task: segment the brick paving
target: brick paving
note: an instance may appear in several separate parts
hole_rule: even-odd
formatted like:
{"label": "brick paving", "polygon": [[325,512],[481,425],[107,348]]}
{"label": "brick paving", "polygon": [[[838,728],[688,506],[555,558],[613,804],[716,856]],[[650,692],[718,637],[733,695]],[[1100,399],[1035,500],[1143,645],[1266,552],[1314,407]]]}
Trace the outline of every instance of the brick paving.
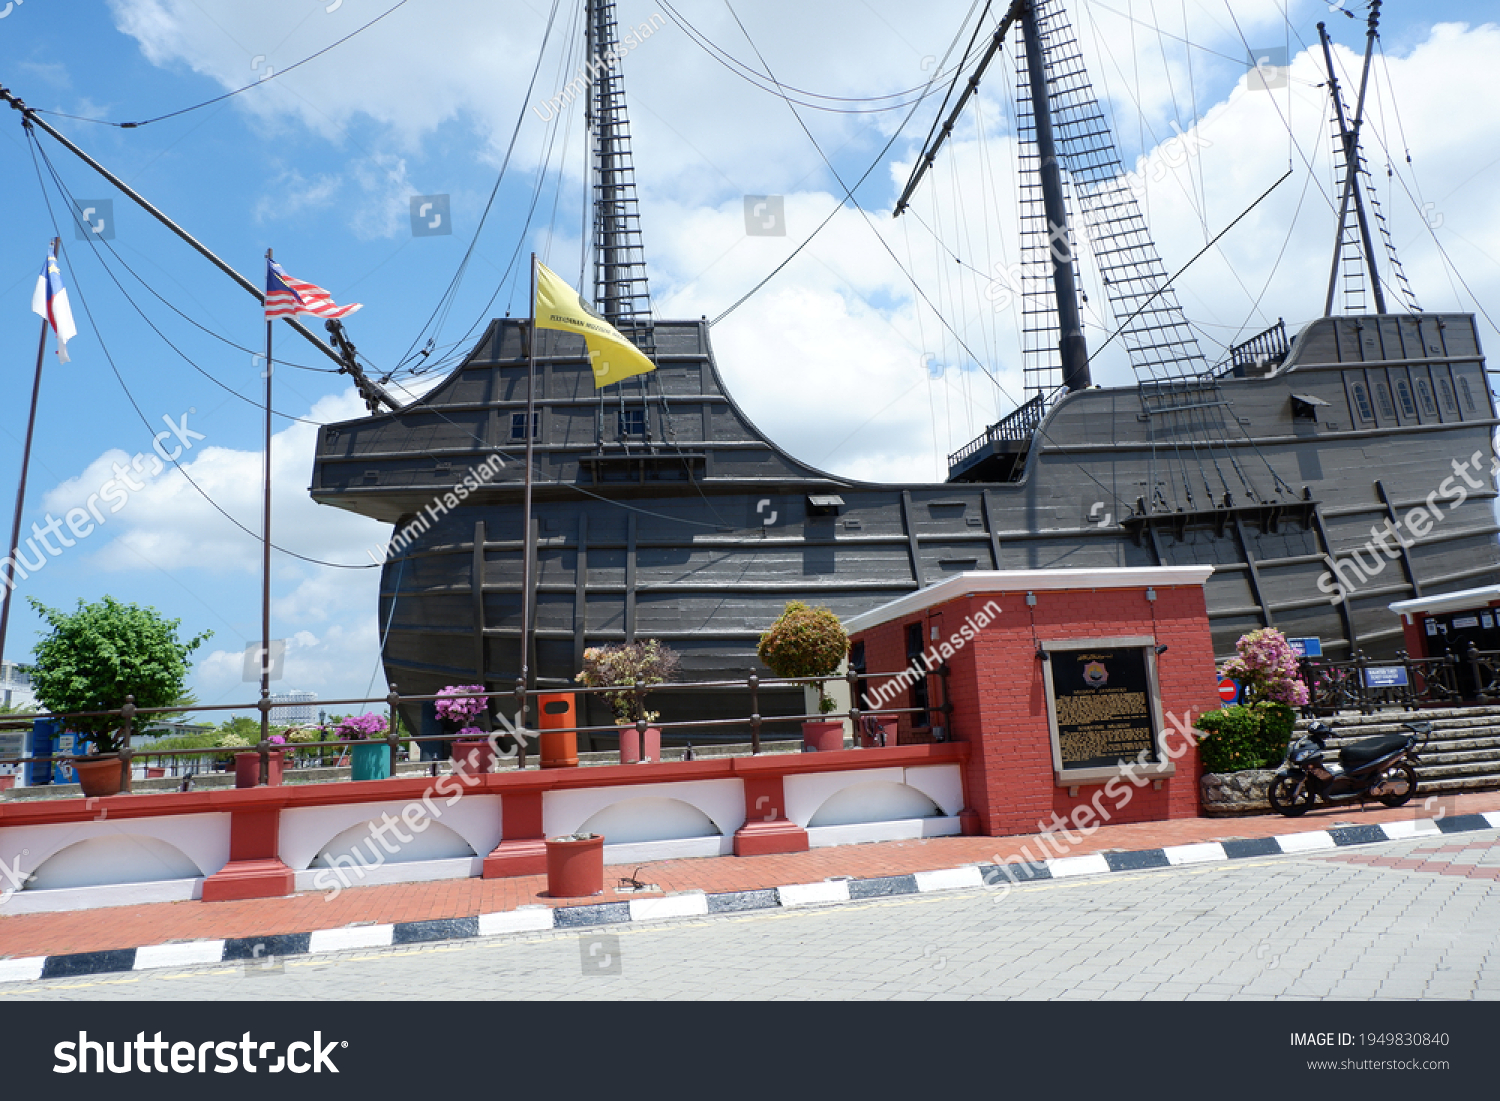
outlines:
{"label": "brick paving", "polygon": [[[1435,813],[1416,803],[1404,808],[1356,807],[1320,808],[1298,819],[1267,816],[1226,819],[1199,818],[1101,827],[1062,854],[1040,848],[1034,836],[945,838],[850,845],[775,856],[698,858],[605,867],[605,894],[586,900],[548,898],[545,875],[492,880],[470,879],[352,888],[326,898],[324,892],[306,892],[283,898],[214,903],[176,902],[68,912],[0,916],[0,958],[71,954],[194,940],[262,936],[342,927],[463,917],[514,910],[527,905],[573,905],[650,897],[616,890],[618,877],[633,876],[666,892],[698,889],[711,893],[818,882],[837,875],[861,879],[1003,861],[1011,857],[1077,856],[1110,851],[1126,852],[1204,842],[1262,838],[1330,828],[1428,818]],[[1383,867],[1435,870],[1440,862],[1446,875],[1492,880],[1495,869],[1431,857],[1460,855],[1470,846],[1449,844]],[[1443,812],[1450,816],[1500,810],[1500,791],[1443,797]],[[1355,853],[1326,859],[1351,860]]]}

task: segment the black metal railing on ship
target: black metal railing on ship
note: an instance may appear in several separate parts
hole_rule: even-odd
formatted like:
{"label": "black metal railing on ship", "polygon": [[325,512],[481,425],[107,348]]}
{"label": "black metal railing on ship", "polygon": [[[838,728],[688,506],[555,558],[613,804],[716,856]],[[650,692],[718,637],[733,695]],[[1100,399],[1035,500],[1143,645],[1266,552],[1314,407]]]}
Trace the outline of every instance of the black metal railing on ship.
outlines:
{"label": "black metal railing on ship", "polygon": [[948,463],[951,468],[992,443],[999,441],[1023,441],[1031,439],[1044,418],[1049,407],[1049,395],[1038,394],[1014,410],[999,422],[987,428],[985,432],[955,453],[949,454]]}
{"label": "black metal railing on ship", "polygon": [[1290,342],[1286,333],[1284,319],[1279,319],[1276,324],[1241,343],[1231,346],[1226,360],[1205,372],[1207,377],[1217,379],[1228,377],[1245,377],[1251,374],[1265,373],[1281,365],[1290,354]]}
{"label": "black metal railing on ship", "polygon": [[[324,708],[381,704],[388,710],[386,735],[376,739],[390,745],[392,766],[399,761],[402,746],[454,742],[454,731],[430,736],[401,731],[398,716],[401,706],[445,699],[483,699],[490,702],[473,723],[483,731],[510,739],[519,770],[528,767],[528,740],[539,733],[532,704],[541,696],[633,693],[638,714],[644,713],[646,700],[677,691],[720,691],[749,694],[750,714],[741,717],[648,722],[640,718],[633,724],[643,737],[648,728],[678,734],[738,727],[748,729],[752,755],[761,753],[763,729],[767,723],[849,719],[856,737],[871,730],[865,718],[910,715],[926,719],[942,714],[943,722],[914,724],[947,736],[953,708],[946,688],[946,665],[931,674],[941,682],[944,702],[923,708],[859,708],[861,682],[898,678],[902,673],[853,672],[818,678],[786,679],[762,678],[753,674],[742,680],[678,682],[642,687],[630,685],[528,690],[518,683],[516,689],[436,695],[402,695],[393,683],[385,697],[320,701]],[[345,754],[356,741],[325,736],[316,742],[270,742],[269,737],[246,747],[220,746],[155,750],[133,744],[141,716],[255,709],[267,715],[277,706],[266,695],[255,703],[138,709],[131,695],[123,708],[106,711],[64,714],[41,713],[25,715],[26,726],[36,719],[56,719],[66,730],[70,720],[118,716],[122,790],[128,790],[138,761],[217,759],[251,751],[259,754],[259,784],[269,781],[271,753],[288,752],[305,760],[316,749],[319,767],[326,765],[329,748]],[[762,693],[837,681],[849,683],[853,704],[846,710],[815,714],[763,716],[760,712]],[[76,759],[79,755],[39,754],[0,758],[0,765],[26,765]],[[579,734],[620,733],[620,724],[548,728],[557,732]],[[514,708],[507,718],[501,704]]]}

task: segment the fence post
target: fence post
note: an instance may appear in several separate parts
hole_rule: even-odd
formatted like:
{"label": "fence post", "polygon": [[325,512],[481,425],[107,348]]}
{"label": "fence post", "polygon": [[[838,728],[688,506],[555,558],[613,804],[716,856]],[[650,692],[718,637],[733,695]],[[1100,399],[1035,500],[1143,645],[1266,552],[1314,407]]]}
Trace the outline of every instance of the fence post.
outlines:
{"label": "fence post", "polygon": [[1472,641],[1467,645],[1466,657],[1470,665],[1475,687],[1476,698],[1481,701],[1489,700],[1490,696],[1486,690],[1488,686],[1484,681],[1481,674],[1481,666],[1477,648]]}
{"label": "fence post", "polygon": [[388,729],[386,738],[390,754],[390,776],[395,777],[397,773],[397,749],[398,745],[397,728],[399,721],[398,707],[400,702],[400,696],[395,682],[390,682],[387,700],[389,711]]}
{"label": "fence post", "polygon": [[1413,675],[1414,667],[1406,650],[1398,649],[1397,655],[1405,670],[1407,683],[1404,690],[1405,704],[1410,708],[1416,708],[1420,706],[1422,696],[1425,694],[1425,679],[1423,686],[1423,691],[1419,692]]}
{"label": "fence post", "polygon": [[1362,650],[1356,650],[1355,655],[1356,689],[1359,709],[1362,714],[1368,714],[1373,712],[1374,708],[1370,701],[1370,692],[1365,674],[1367,662]]}
{"label": "fence post", "polygon": [[527,728],[528,704],[526,685],[524,678],[517,678],[514,691],[517,701],[517,723],[516,728],[512,733],[517,743],[518,749],[518,770],[524,770],[526,766],[526,745],[525,732]]}
{"label": "fence post", "polygon": [[133,750],[131,744],[133,729],[133,719],[137,711],[134,694],[127,694],[125,706],[121,708],[122,728],[122,747],[120,752],[122,773],[121,790],[127,792],[131,791]]}
{"label": "fence post", "polygon": [[859,705],[859,674],[851,668],[846,675],[850,693],[851,706],[848,714],[850,721],[853,740],[852,744],[853,748],[860,748],[861,726],[861,711]]}
{"label": "fence post", "polygon": [[758,698],[759,679],[757,675],[752,673],[748,679],[748,685],[751,703],[751,721],[752,755],[758,755],[760,751],[760,740],[761,718],[759,711]]}

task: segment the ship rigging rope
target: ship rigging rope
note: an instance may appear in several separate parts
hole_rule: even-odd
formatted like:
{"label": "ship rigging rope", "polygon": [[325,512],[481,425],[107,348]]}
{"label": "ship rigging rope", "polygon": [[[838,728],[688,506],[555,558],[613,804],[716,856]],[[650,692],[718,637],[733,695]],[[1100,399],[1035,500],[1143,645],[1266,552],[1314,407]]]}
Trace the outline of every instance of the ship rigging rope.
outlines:
{"label": "ship rigging rope", "polygon": [[[864,219],[865,223],[890,256],[898,268],[906,277],[918,294],[933,312],[937,318],[980,369],[984,371],[1003,396],[1014,405],[1018,405],[1014,398],[998,379],[975,354],[959,334],[931,301],[912,275],[902,264],[899,258],[871,222],[854,197],[854,191],[863,182],[864,176],[854,185],[854,189],[848,187],[830,161],[797,112],[795,106],[788,100],[784,100],[811,143],[822,158],[837,182],[844,189],[847,199],[853,203]],[[1077,465],[1080,472],[1091,481],[1104,493],[1112,499],[1118,500],[1118,495],[1095,476],[1080,462]],[[765,64],[765,60],[741,23],[741,30],[763,64]],[[891,139],[892,143],[912,116],[908,115]],[[1046,438],[1046,432],[1039,427],[1036,437],[1040,440]],[[734,10],[729,0],[724,1],[733,15]],[[776,270],[779,271],[792,257],[788,257]],[[812,240],[811,235],[796,252]],[[839,207],[835,209],[834,214],[842,207],[842,200]],[[748,294],[739,301],[743,301],[750,296]],[[771,276],[767,276],[767,280],[762,281],[762,286]],[[754,294],[759,286],[749,293]],[[886,149],[889,149],[891,143],[887,143]],[[886,150],[882,150],[881,156],[883,157]],[[737,14],[735,15],[736,21],[739,22]],[[864,175],[868,176],[870,169]],[[815,230],[813,236],[816,236],[817,230]],[[772,271],[772,276],[777,272]],[[826,218],[823,224],[827,224]],[[796,255],[795,250],[792,256]],[[731,306],[731,310],[736,307]],[[871,168],[873,171],[874,164]],[[822,228],[821,224],[818,228]]]}
{"label": "ship rigging rope", "polygon": [[[711,39],[686,19],[666,0],[660,0],[660,6],[695,44],[720,64],[761,91],[786,98],[810,109],[839,114],[868,114],[899,110],[919,103],[933,94],[935,84],[951,74],[955,81],[968,61],[968,52],[954,69],[935,73],[934,77],[923,85],[884,95],[861,97],[831,96],[779,83],[768,71],[762,72],[740,61],[713,43]],[[815,100],[822,100],[832,103],[878,103],[889,100],[901,100],[876,107],[856,108],[832,107],[794,97],[787,97],[788,92]],[[975,0],[961,25],[967,23],[979,1]]]}
{"label": "ship rigging rope", "polygon": [[195,104],[154,117],[134,122],[119,122],[35,108],[36,113],[125,129],[138,128],[193,112],[254,89],[305,65],[344,44],[375,25],[406,5],[410,0],[399,0],[392,7],[342,38],[293,64],[282,69],[271,71],[256,81]]}
{"label": "ship rigging rope", "polygon": [[[111,369],[127,399],[149,434],[153,428],[126,382],[93,315],[83,288],[79,270],[75,267],[72,272],[72,283],[78,300]],[[191,476],[178,458],[169,458],[170,462],[193,488],[206,502],[235,526],[260,543],[264,537],[248,528],[219,505]],[[281,553],[311,564],[343,569],[373,569],[379,564],[349,564],[324,561],[296,552],[272,542],[270,546]],[[33,155],[33,163],[55,236],[61,237],[60,226],[42,177],[40,166]]]}
{"label": "ship rigging rope", "polygon": [[[845,200],[841,197],[830,212],[800,244],[779,264],[766,276],[748,291],[708,323],[710,328],[718,324],[757,293],[783,270],[809,244],[813,241],[843,208]],[[894,130],[889,139],[859,178],[855,183],[852,189],[845,187],[847,197],[858,207],[858,201],[853,199],[854,194],[882,162],[886,155],[904,131],[914,115],[921,101],[919,100],[911,105],[911,109]],[[941,69],[954,50],[962,33],[962,27],[959,32],[952,41],[939,64],[936,68]],[[783,94],[783,98],[801,126],[801,120],[791,102]],[[759,51],[755,49],[753,41],[751,41],[751,47],[759,56]],[[821,149],[814,140],[814,145],[822,156]],[[938,75],[935,73],[931,83],[935,83]],[[749,41],[748,31],[745,35]],[[844,186],[840,178],[840,185]],[[827,162],[826,155],[823,159]],[[807,128],[803,126],[805,133]],[[743,25],[740,26],[743,32]],[[897,262],[899,267],[899,258]],[[972,352],[968,353],[972,356]]]}
{"label": "ship rigging rope", "polygon": [[[560,0],[553,0],[542,42],[539,48],[531,77],[496,179],[471,238],[454,274],[429,317],[393,370],[398,370],[409,361],[424,333],[435,324],[441,326],[440,315],[445,318],[469,265],[510,164],[545,55],[546,48],[554,29]],[[533,195],[533,209],[538,197],[538,193]]]}
{"label": "ship rigging rope", "polygon": [[[88,241],[104,272],[143,321],[175,354],[201,375],[231,395],[255,408],[264,409],[264,404],[241,393],[219,379],[200,365],[169,339],[133,298],[99,253],[99,237],[90,234]],[[28,127],[26,136],[33,147],[33,159],[39,156],[62,197],[77,210],[80,205],[62,180],[59,172]],[[286,420],[320,426],[320,422],[279,411],[273,408],[271,413]],[[104,241],[105,248],[140,282],[145,283],[122,259],[112,245]],[[218,336],[202,326],[196,326],[210,335]],[[339,374],[338,370],[330,368],[328,373]],[[322,367],[305,369],[323,371]],[[225,343],[239,347],[226,339]],[[241,349],[255,354],[252,349]]]}

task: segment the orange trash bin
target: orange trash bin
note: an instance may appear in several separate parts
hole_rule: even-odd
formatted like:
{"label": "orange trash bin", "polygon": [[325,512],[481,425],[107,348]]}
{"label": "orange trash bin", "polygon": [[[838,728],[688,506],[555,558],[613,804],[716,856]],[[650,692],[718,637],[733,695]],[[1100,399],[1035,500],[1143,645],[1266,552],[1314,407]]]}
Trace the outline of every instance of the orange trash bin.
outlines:
{"label": "orange trash bin", "polygon": [[577,734],[572,728],[578,725],[576,721],[575,693],[551,693],[538,695],[541,766],[542,769],[553,768],[578,767]]}

